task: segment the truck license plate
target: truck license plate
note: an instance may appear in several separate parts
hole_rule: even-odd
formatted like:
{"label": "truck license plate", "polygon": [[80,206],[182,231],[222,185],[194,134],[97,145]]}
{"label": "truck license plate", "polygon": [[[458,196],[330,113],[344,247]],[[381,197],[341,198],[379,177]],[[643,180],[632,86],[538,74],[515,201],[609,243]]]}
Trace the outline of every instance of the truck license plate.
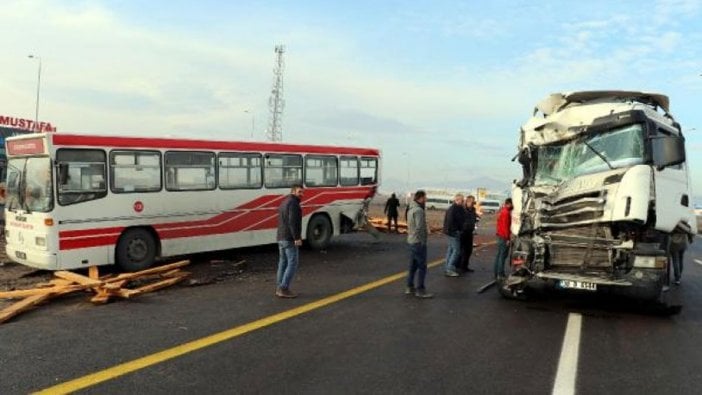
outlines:
{"label": "truck license plate", "polygon": [[593,283],[579,281],[571,280],[561,280],[560,283],[561,288],[568,289],[572,289],[592,291],[597,291],[597,284]]}
{"label": "truck license plate", "polygon": [[17,258],[22,259],[26,259],[26,253],[20,251],[16,251],[15,254]]}

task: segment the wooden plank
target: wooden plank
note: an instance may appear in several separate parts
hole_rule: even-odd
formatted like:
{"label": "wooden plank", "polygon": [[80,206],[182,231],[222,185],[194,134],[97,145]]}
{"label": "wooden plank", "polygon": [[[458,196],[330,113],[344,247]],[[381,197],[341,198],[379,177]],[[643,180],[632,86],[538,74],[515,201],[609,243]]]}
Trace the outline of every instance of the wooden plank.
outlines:
{"label": "wooden plank", "polygon": [[20,314],[35,307],[37,305],[51,298],[52,294],[42,294],[38,295],[33,295],[11,305],[4,309],[0,311],[0,323],[3,323]]}
{"label": "wooden plank", "polygon": [[98,286],[104,283],[99,280],[88,277],[75,273],[67,271],[57,271],[53,273],[56,277],[67,280],[72,281],[79,284],[91,286]]}
{"label": "wooden plank", "polygon": [[89,267],[89,278],[97,280],[100,277],[99,274],[98,266],[97,266],[94,265]]}
{"label": "wooden plank", "polygon": [[0,299],[13,299],[24,298],[35,295],[41,295],[62,294],[79,291],[90,287],[79,283],[74,285],[61,285],[49,287],[37,288],[9,291],[0,292]]}
{"label": "wooden plank", "polygon": [[90,302],[94,304],[105,304],[109,302],[109,294],[97,294],[90,299]]}
{"label": "wooden plank", "polygon": [[100,287],[100,289],[111,290],[117,290],[123,287],[128,281],[129,280],[120,280],[122,281],[118,281],[105,284],[104,285]]}
{"label": "wooden plank", "polygon": [[90,301],[94,304],[104,304],[108,302],[110,297],[110,293],[108,289],[100,288],[96,290],[96,295],[91,298]]}
{"label": "wooden plank", "polygon": [[169,278],[141,287],[137,288],[133,290],[126,290],[128,295],[127,298],[145,293],[152,292],[166,287],[171,286],[187,278],[187,275],[181,275],[181,276]]}
{"label": "wooden plank", "polygon": [[174,269],[182,267],[187,265],[191,262],[189,260],[185,260],[170,264],[148,269],[142,271],[130,273],[124,273],[112,278],[105,281],[108,283],[123,280],[129,280],[138,278],[147,275],[153,274],[157,274],[170,271]]}

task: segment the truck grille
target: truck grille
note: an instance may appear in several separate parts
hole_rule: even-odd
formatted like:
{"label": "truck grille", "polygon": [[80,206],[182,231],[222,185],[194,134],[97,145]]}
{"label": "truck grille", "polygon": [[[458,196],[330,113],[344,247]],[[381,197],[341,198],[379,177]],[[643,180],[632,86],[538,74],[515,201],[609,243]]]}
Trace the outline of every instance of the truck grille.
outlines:
{"label": "truck grille", "polygon": [[596,191],[561,199],[555,200],[543,199],[542,204],[539,210],[541,226],[556,228],[568,226],[572,226],[575,224],[598,219],[603,216],[606,199],[606,191]]}
{"label": "truck grille", "polygon": [[589,225],[585,226],[566,228],[552,231],[544,234],[549,241],[550,262],[551,266],[567,266],[607,268],[611,267],[610,252],[614,244],[609,227],[601,225]]}
{"label": "truck grille", "polygon": [[551,245],[550,252],[550,260],[551,266],[566,266],[589,267],[599,267],[604,268],[611,267],[609,256],[609,250],[603,249],[593,248],[588,252],[587,248],[556,245]]}

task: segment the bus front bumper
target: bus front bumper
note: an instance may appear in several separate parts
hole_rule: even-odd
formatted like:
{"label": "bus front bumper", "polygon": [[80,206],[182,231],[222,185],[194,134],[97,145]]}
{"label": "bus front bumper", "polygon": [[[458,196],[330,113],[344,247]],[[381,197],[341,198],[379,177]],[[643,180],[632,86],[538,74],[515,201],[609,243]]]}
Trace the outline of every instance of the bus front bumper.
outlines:
{"label": "bus front bumper", "polygon": [[9,244],[6,247],[7,257],[13,261],[29,267],[46,270],[59,270],[57,258],[55,254],[50,253],[47,251],[41,251],[24,248],[18,249]]}

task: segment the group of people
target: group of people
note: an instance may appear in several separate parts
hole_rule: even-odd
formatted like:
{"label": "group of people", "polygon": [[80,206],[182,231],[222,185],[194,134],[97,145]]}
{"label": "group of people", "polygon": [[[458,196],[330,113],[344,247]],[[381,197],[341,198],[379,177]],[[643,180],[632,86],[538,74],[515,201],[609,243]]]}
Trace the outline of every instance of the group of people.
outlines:
{"label": "group of people", "polygon": [[[298,296],[289,289],[298,267],[299,248],[302,244],[302,217],[301,200],[305,193],[301,185],[294,185],[290,193],[279,206],[277,236],[279,251],[279,257],[275,295],[281,298],[294,298]],[[456,277],[463,273],[471,273],[470,263],[474,242],[473,238],[476,224],[479,220],[475,207],[475,199],[472,195],[465,197],[461,194],[457,194],[451,207],[446,211],[443,230],[449,240],[445,268],[445,276]],[[407,241],[409,246],[410,258],[405,294],[423,298],[432,298],[433,294],[426,292],[425,282],[427,269],[427,256],[428,230],[425,207],[427,198],[425,191],[418,190],[409,204],[406,213],[408,230]],[[497,226],[498,250],[495,262],[495,278],[504,277],[503,265],[508,256],[512,200],[507,198],[498,215]],[[393,194],[386,204],[385,210],[389,217],[393,217],[397,229],[397,218],[400,202]]]}
{"label": "group of people", "polygon": [[461,193],[454,196],[453,204],[446,210],[443,227],[443,232],[448,238],[448,246],[444,272],[447,277],[458,277],[462,273],[474,272],[469,266],[473,245],[473,238],[476,224],[479,219],[475,208],[475,200],[474,196],[470,196],[464,197]]}
{"label": "group of people", "polygon": [[[457,194],[454,198],[454,202],[446,212],[444,221],[443,232],[448,238],[448,246],[445,264],[445,275],[449,277],[460,277],[460,272],[468,273],[473,271],[469,265],[473,247],[473,238],[476,224],[479,219],[475,209],[475,199],[472,195],[465,198],[462,194]],[[434,295],[427,292],[425,284],[427,265],[427,250],[428,232],[425,212],[426,198],[426,193],[420,189],[414,195],[413,201],[409,204],[407,217],[408,227],[407,241],[410,251],[410,261],[406,285],[405,294],[414,295],[420,298],[430,298]],[[498,213],[496,232],[498,248],[494,266],[495,279],[504,278],[504,261],[508,258],[509,252],[512,200],[508,197]]]}

